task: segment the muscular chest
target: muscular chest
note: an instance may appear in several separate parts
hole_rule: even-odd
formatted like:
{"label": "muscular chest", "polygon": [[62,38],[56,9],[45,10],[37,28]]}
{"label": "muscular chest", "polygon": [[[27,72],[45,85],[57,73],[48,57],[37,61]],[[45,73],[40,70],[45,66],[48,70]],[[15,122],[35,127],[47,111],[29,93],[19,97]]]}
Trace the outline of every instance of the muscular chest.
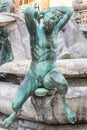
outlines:
{"label": "muscular chest", "polygon": [[49,34],[47,34],[45,33],[43,28],[38,28],[37,31],[37,45],[41,48],[48,48],[48,49],[52,48],[56,48],[57,46],[57,40],[56,36],[53,32]]}
{"label": "muscular chest", "polygon": [[45,33],[43,29],[39,27],[38,29],[37,27],[37,45],[41,48],[47,47],[47,41]]}

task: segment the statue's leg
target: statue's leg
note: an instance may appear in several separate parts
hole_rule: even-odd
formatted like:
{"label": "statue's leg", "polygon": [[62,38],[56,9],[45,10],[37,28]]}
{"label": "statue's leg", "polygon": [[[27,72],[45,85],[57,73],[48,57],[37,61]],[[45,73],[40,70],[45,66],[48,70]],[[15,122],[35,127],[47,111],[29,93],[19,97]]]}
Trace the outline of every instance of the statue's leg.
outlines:
{"label": "statue's leg", "polygon": [[7,127],[9,126],[16,117],[17,113],[19,112],[22,107],[22,106],[27,99],[29,97],[34,94],[35,90],[37,89],[39,85],[38,81],[32,73],[28,73],[25,77],[24,79],[20,85],[16,93],[12,103],[12,108],[14,111],[3,123],[4,126]]}
{"label": "statue's leg", "polygon": [[75,117],[67,103],[65,98],[65,94],[66,94],[68,89],[68,85],[67,82],[62,74],[57,71],[57,69],[54,69],[52,70],[45,76],[43,81],[44,85],[44,87],[48,89],[57,88],[58,95],[59,94],[62,98],[62,100],[64,107],[66,113],[69,121],[74,124],[76,121],[76,117]]}

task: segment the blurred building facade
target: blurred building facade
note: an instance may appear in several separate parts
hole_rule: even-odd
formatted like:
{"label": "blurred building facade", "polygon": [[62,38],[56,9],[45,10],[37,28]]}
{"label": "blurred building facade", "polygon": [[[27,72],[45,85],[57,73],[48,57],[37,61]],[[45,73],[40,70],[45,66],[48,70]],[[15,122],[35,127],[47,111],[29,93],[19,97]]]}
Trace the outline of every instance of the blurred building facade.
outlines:
{"label": "blurred building facade", "polygon": [[54,0],[56,1],[50,0],[50,6],[70,6],[71,8],[72,5],[72,1],[74,0]]}
{"label": "blurred building facade", "polygon": [[[72,1],[74,0],[54,0],[56,1],[52,0],[41,0],[41,9],[42,9],[54,6],[70,6],[71,8],[72,5]],[[18,7],[22,5],[26,5],[33,6],[31,5],[37,1],[35,0],[13,0],[14,2],[14,12],[16,12]]]}

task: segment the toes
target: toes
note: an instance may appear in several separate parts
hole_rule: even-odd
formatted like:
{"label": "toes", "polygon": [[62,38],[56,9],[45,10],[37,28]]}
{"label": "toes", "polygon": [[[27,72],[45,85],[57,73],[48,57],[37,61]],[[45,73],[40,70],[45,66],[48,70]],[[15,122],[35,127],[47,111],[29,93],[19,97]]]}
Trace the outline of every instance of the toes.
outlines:
{"label": "toes", "polygon": [[11,123],[7,120],[9,119],[6,119],[2,124],[2,126],[6,127],[5,128],[9,127]]}
{"label": "toes", "polygon": [[75,124],[76,120],[76,116],[75,115],[71,113],[71,116],[68,115],[68,120],[73,124]]}

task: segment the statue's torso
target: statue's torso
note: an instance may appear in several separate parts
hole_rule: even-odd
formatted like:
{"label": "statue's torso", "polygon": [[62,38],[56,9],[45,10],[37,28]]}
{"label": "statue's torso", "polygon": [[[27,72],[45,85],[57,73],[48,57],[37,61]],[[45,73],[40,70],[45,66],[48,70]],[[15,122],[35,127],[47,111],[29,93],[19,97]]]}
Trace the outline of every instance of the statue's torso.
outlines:
{"label": "statue's torso", "polygon": [[57,34],[56,36],[54,32],[50,33],[52,34],[47,34],[45,33],[43,28],[42,27],[38,27],[35,34],[34,33],[32,37],[31,35],[31,46],[32,60],[34,61],[43,62],[41,61],[55,60],[56,59],[56,55],[57,43]]}
{"label": "statue's torso", "polygon": [[31,47],[32,59],[31,68],[34,68],[31,70],[33,70],[36,72],[34,73],[40,76],[41,75],[45,76],[44,75],[51,70],[54,66],[54,65],[56,58],[57,41],[57,35],[54,34],[54,32],[46,34],[44,31],[45,30],[41,27],[38,27],[34,36],[34,33],[32,37],[31,35]]}

